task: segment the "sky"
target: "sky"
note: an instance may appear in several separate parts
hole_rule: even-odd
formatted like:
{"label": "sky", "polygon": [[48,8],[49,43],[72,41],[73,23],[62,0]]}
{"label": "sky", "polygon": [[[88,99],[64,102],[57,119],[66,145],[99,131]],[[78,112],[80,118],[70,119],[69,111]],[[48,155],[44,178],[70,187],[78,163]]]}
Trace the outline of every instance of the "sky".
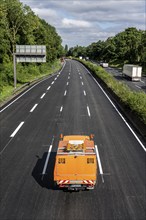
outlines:
{"label": "sky", "polygon": [[68,45],[69,48],[77,45],[82,46],[87,46],[94,42],[96,42],[99,40],[105,40],[109,37],[113,36],[129,27],[136,27],[137,29],[146,30],[146,0],[74,0],[19,0],[24,4],[30,6],[34,13],[51,25],[55,27],[57,32],[61,37],[63,46]]}

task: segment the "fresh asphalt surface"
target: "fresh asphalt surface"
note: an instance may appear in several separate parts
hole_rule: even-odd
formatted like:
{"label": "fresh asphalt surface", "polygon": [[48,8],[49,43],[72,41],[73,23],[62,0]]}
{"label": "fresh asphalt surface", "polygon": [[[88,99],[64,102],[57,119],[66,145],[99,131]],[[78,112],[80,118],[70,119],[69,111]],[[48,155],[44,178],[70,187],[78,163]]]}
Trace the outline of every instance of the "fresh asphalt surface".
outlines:
{"label": "fresh asphalt surface", "polygon": [[[76,61],[67,60],[61,72],[40,83],[29,91],[7,108],[1,112],[0,132],[1,138],[1,146],[0,155],[1,159],[0,178],[0,190],[1,220],[60,220],[73,220],[77,219],[82,220],[112,220],[117,219],[130,220],[144,220],[146,216],[145,208],[146,206],[146,164],[145,151],[142,146],[141,142],[139,143],[112,105],[103,92],[84,67]],[[72,134],[83,134],[90,135],[92,132],[95,136],[94,140],[98,147],[101,162],[103,171],[103,177],[99,172],[98,177],[98,182],[94,190],[77,192],[66,192],[54,188],[53,183],[53,171],[58,141],[61,133],[65,135]],[[49,161],[45,170],[45,163],[51,143],[53,145],[50,156]],[[44,175],[41,174],[45,171]]]}

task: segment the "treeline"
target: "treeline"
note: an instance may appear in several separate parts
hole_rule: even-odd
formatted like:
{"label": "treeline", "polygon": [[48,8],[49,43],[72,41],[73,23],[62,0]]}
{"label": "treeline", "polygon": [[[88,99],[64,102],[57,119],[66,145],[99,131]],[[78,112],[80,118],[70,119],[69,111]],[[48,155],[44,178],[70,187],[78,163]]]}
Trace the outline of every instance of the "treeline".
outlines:
{"label": "treeline", "polygon": [[24,5],[18,0],[0,0],[0,61],[1,63],[8,59],[12,59],[12,55],[15,50],[15,46],[16,44],[23,45],[43,45],[43,44],[47,46],[47,61],[51,61],[55,59],[59,56],[63,49],[61,45],[62,41],[60,36],[57,33],[54,27],[49,24],[44,20],[40,18],[36,15],[34,13],[29,6],[25,5]]}
{"label": "treeline", "polygon": [[[62,40],[60,36],[57,33],[54,27],[49,24],[44,20],[40,18],[33,12],[29,6],[23,4],[18,0],[0,0],[0,75],[1,73],[0,82],[1,86],[0,90],[2,90],[2,85],[12,83],[13,79],[13,70],[12,66],[13,56],[12,56],[15,51],[16,45],[46,45],[47,51],[47,62],[51,63],[56,59],[63,53]],[[18,64],[19,65],[30,66],[34,64]],[[37,65],[40,66],[40,64]]]}
{"label": "treeline", "polygon": [[83,58],[88,57],[91,59],[101,61],[106,61],[114,64],[118,64],[122,65],[125,63],[139,64],[144,65],[146,61],[146,31],[142,30],[138,30],[133,27],[129,27],[131,28],[124,29],[126,30],[120,33],[119,33],[113,37],[109,37],[107,40],[103,41],[100,40],[91,44],[90,46],[84,47],[78,46],[70,48],[67,55],[77,57],[82,56]]}

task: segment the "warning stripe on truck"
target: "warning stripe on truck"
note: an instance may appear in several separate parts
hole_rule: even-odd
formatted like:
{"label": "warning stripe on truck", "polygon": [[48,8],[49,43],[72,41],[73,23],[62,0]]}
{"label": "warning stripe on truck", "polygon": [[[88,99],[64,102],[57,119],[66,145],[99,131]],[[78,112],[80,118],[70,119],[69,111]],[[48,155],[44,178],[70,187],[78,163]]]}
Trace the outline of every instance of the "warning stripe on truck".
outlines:
{"label": "warning stripe on truck", "polygon": [[86,184],[94,184],[94,181],[92,180],[83,180],[83,183]]}
{"label": "warning stripe on truck", "polygon": [[62,180],[58,181],[58,184],[66,184],[70,182],[69,180]]}
{"label": "warning stripe on truck", "polygon": [[[70,182],[70,180],[60,180],[59,179],[58,184],[69,184],[73,181]],[[92,184],[93,186],[94,182],[93,180],[83,180],[82,183],[85,184]]]}

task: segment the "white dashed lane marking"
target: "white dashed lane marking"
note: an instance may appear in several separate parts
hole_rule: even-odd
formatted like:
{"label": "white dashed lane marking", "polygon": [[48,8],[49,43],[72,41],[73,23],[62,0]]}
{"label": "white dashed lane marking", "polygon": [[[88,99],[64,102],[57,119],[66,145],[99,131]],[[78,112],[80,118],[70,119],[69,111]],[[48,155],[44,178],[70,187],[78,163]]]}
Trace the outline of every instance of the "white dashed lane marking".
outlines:
{"label": "white dashed lane marking", "polygon": [[61,113],[63,110],[63,106],[61,106],[60,111]]}
{"label": "white dashed lane marking", "polygon": [[46,89],[48,90],[52,87],[50,86]]}
{"label": "white dashed lane marking", "polygon": [[43,99],[46,94],[45,92],[40,98],[41,99]]}
{"label": "white dashed lane marking", "polygon": [[35,104],[31,110],[29,111],[32,112],[33,112],[35,108],[36,108],[38,104]]}
{"label": "white dashed lane marking", "polygon": [[14,137],[19,130],[22,126],[24,123],[25,122],[21,122],[19,125],[11,135],[10,137]]}
{"label": "white dashed lane marking", "polygon": [[83,93],[84,91],[84,96],[86,96],[86,93],[84,89]]}
{"label": "white dashed lane marking", "polygon": [[89,106],[87,106],[87,108],[88,116],[91,117]]}
{"label": "white dashed lane marking", "polygon": [[66,90],[64,93],[64,96],[66,96],[67,92]]}

